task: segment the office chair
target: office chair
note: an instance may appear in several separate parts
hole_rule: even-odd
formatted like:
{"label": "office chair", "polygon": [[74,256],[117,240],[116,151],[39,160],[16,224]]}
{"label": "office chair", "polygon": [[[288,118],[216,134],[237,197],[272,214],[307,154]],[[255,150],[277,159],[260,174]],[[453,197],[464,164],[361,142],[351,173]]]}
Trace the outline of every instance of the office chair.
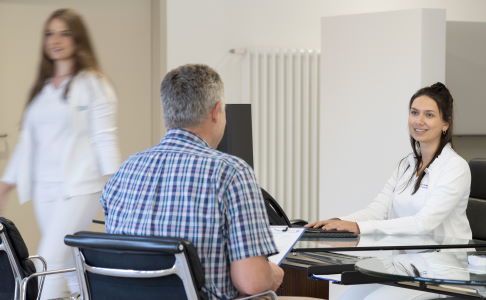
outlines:
{"label": "office chair", "polygon": [[473,239],[486,240],[486,226],[484,226],[484,219],[486,215],[486,158],[475,158],[470,161],[469,164],[471,172],[471,185],[470,196],[466,212],[470,225],[472,231]]}
{"label": "office chair", "polygon": [[265,189],[261,188],[261,192],[263,197],[270,225],[282,225],[292,227],[301,227],[307,224],[308,222],[304,220],[300,219],[295,219],[289,220],[287,215],[283,209],[279,204]]}
{"label": "office chair", "polygon": [[[35,268],[34,263],[30,260],[28,250],[18,230],[13,222],[4,218],[0,218],[0,237],[1,241],[0,248],[0,272],[1,276],[0,285],[0,299],[4,300],[19,299],[20,295],[20,289],[22,285],[22,280],[35,272]],[[32,280],[27,287],[26,295],[26,299],[36,299],[38,292],[38,285],[37,281]]]}
{"label": "office chair", "polygon": [[205,282],[203,270],[195,248],[190,242],[179,238],[169,237],[139,236],[121,235],[93,232],[79,232],[65,237],[65,244],[73,248],[81,290],[81,296],[83,300],[114,299],[122,300],[147,299],[159,299],[162,294],[164,299],[208,299],[203,287]]}
{"label": "office chair", "polygon": [[[28,250],[20,233],[14,223],[6,218],[0,217],[0,296],[0,300],[30,300],[39,299],[42,292],[42,288],[44,276],[54,274],[66,272],[73,272],[75,268],[62,270],[46,271],[47,265],[44,259],[40,256],[29,256]],[[38,260],[42,264],[43,270],[37,274],[33,261]],[[37,277],[41,277],[38,283]]]}

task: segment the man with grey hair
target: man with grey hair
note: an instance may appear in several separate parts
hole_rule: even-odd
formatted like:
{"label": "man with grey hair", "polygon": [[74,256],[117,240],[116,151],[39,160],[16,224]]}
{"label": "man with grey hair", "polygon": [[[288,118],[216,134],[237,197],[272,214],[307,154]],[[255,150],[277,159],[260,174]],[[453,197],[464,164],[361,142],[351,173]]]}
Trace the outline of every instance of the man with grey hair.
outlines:
{"label": "man with grey hair", "polygon": [[276,290],[282,282],[284,270],[267,260],[267,256],[277,252],[270,230],[263,199],[252,169],[241,159],[215,150],[223,135],[226,122],[223,100],[223,83],[215,71],[204,65],[185,65],[168,72],[161,84],[161,97],[165,121],[168,131],[159,144],[147,150],[131,156],[111,178],[105,187],[101,200],[105,213],[107,233],[179,237],[189,240],[195,245],[205,272],[205,289],[210,299],[231,299],[240,295],[255,294],[269,289]]}

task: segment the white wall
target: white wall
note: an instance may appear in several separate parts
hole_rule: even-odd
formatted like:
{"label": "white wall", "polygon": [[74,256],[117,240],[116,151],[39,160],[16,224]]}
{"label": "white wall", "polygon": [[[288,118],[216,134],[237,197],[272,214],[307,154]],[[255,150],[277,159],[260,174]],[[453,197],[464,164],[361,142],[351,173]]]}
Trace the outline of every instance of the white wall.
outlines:
{"label": "white wall", "polygon": [[[319,48],[319,15],[314,12],[316,6],[321,6],[320,1],[313,0],[307,1],[270,1],[250,0],[246,1],[222,0],[199,1],[195,0],[168,0],[167,5],[167,64],[170,69],[182,64],[191,63],[205,63],[215,68],[222,76],[225,83],[226,98],[228,102],[233,103],[241,102],[241,71],[240,64],[242,57],[238,55],[230,54],[229,50],[233,48],[252,47]],[[306,18],[314,14],[315,18]]]}
{"label": "white wall", "polygon": [[222,76],[225,83],[227,100],[231,102],[241,102],[241,71],[239,62],[243,58],[228,53],[229,49],[235,48],[256,47],[305,48],[320,49],[320,18],[326,16],[417,8],[447,8],[447,20],[464,21],[486,21],[486,1],[482,0],[337,0],[206,0],[167,0],[167,65],[170,70],[179,65],[189,63],[205,63],[217,69]]}

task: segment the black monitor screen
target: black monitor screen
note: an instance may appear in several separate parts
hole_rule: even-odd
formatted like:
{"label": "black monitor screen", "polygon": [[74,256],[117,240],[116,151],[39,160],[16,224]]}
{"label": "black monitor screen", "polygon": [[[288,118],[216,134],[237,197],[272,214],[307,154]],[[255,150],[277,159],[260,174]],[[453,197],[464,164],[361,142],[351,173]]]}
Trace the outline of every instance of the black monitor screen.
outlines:
{"label": "black monitor screen", "polygon": [[252,135],[251,104],[226,104],[226,114],[227,122],[223,138],[218,146],[218,150],[241,158],[244,160],[253,168],[253,158]]}

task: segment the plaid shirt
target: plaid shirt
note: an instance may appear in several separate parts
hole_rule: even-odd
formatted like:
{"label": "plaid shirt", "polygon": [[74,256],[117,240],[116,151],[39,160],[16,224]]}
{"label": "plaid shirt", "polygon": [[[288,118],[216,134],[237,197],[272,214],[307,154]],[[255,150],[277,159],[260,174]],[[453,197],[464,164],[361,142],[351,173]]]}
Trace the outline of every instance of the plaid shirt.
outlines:
{"label": "plaid shirt", "polygon": [[254,256],[270,255],[277,252],[268,224],[268,219],[263,200],[252,169],[241,159],[212,149],[203,139],[192,133],[181,129],[170,129],[159,145],[131,156],[111,178],[105,187],[100,201],[104,207],[107,233],[153,236],[171,236],[183,238],[192,242],[195,246],[204,269],[206,281],[205,288],[211,299],[226,299],[238,296],[238,292],[232,283],[230,273],[230,262]]}

